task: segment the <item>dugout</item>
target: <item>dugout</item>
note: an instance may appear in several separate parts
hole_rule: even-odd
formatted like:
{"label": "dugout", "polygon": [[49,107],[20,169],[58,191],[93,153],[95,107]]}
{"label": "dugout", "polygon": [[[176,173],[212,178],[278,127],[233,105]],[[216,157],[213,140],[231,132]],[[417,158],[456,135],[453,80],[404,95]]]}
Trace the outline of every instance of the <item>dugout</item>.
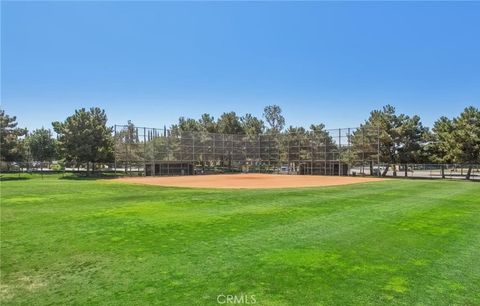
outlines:
{"label": "dugout", "polygon": [[154,163],[146,164],[145,173],[146,176],[159,176],[180,175],[194,175],[194,165],[191,163],[172,162],[168,162],[164,161],[165,162],[158,162]]}
{"label": "dugout", "polygon": [[325,161],[303,162],[299,164],[299,168],[298,175],[333,175],[348,176],[348,164],[337,161],[330,161]]}

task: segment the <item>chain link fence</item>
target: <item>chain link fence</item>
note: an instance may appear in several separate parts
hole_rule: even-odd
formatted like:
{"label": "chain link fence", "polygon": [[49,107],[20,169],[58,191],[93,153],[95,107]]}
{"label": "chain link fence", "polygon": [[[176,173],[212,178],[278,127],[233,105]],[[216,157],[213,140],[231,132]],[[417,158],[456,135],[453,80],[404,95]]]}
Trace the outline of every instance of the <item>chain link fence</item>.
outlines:
{"label": "chain link fence", "polygon": [[[249,135],[239,135],[199,132],[185,132],[174,130],[139,127],[131,125],[114,125],[114,161],[110,163],[95,163],[96,173],[121,175],[144,176],[183,175],[250,172],[261,173],[316,175],[373,176],[422,178],[465,179],[470,168],[470,179],[480,181],[480,164],[410,164],[388,165],[381,163],[379,133],[378,129],[356,128],[347,128],[313,131],[291,131],[275,134]],[[25,160],[13,162],[0,162],[1,173],[11,172],[16,173],[74,173],[85,174],[93,168],[91,164],[60,160],[48,162],[34,161],[29,153]]]}
{"label": "chain link fence", "polygon": [[170,175],[239,172],[252,172],[315,175],[349,175],[351,166],[373,167],[379,163],[379,146],[378,129],[350,128],[327,130],[294,132],[290,131],[276,134],[248,135],[239,135],[198,132],[190,132],[142,127],[136,127],[132,125],[116,125],[114,129],[115,149],[115,169],[131,174],[133,169],[143,169],[143,175]]}
{"label": "chain link fence", "polygon": [[[204,167],[198,166],[194,169],[191,163],[160,163],[162,168],[157,167],[155,175],[178,175],[244,172],[272,173],[283,174],[302,174],[339,175],[338,170],[338,163],[327,163],[326,172],[324,167],[311,167],[310,163],[300,163],[296,169],[289,169],[285,166],[273,169],[255,167],[229,170],[228,167]],[[406,164],[401,165],[390,165],[385,177],[410,178],[439,179],[465,179],[467,175],[470,165],[471,167],[470,180],[476,181],[480,181],[480,164],[469,165],[465,164]],[[0,167],[1,173],[15,173],[19,174],[26,173],[38,173],[42,174],[55,173],[69,173],[86,174],[89,168],[86,163],[63,163],[58,161],[46,162],[20,161],[22,162],[1,162]],[[97,165],[96,171],[103,174],[136,176],[153,175],[150,164],[136,163],[118,163],[115,168],[115,163],[102,163]],[[351,165],[346,165],[341,175],[354,176],[381,176],[387,165],[367,162],[363,163],[359,162]]]}

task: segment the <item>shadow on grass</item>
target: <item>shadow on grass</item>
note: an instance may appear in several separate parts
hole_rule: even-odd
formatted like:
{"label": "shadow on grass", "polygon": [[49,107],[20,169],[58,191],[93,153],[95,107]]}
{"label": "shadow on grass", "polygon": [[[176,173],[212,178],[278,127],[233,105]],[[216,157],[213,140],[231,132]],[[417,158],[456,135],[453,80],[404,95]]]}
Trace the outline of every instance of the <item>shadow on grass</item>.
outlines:
{"label": "shadow on grass", "polygon": [[441,181],[456,181],[475,182],[480,183],[480,178],[476,177],[468,180],[463,176],[458,176],[452,177],[446,176],[445,178],[437,177],[429,177],[427,176],[423,177],[419,177],[407,176],[409,177],[401,176],[395,176],[397,177],[391,176],[385,176],[384,178],[399,180],[420,180]]}
{"label": "shadow on grass", "polygon": [[20,181],[29,180],[32,178],[26,177],[16,177],[10,176],[6,177],[0,176],[0,181],[4,182],[5,181]]}
{"label": "shadow on grass", "polygon": [[84,174],[68,174],[68,175],[60,177],[59,178],[59,179],[64,180],[108,180],[117,178],[122,177],[122,176],[111,174],[92,174],[88,175]]}

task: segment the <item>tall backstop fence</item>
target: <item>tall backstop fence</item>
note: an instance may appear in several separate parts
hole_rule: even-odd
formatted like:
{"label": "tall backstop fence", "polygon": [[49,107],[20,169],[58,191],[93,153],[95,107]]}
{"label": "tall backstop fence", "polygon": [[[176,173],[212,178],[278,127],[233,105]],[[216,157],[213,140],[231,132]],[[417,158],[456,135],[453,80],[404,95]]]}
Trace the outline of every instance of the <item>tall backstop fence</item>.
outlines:
{"label": "tall backstop fence", "polygon": [[132,125],[114,125],[115,170],[142,175],[181,175],[238,172],[276,173],[314,175],[373,175],[378,172],[379,157],[379,129],[352,128],[312,131],[288,132],[257,135],[240,135],[199,132],[187,132],[176,130],[136,127]]}
{"label": "tall backstop fence", "polygon": [[[139,127],[131,125],[117,125],[113,126],[114,150],[114,160],[107,162],[96,162],[95,167],[96,172],[124,175],[159,176],[246,172],[294,174],[305,175],[365,175],[395,177],[465,179],[470,168],[470,179],[480,181],[480,164],[385,164],[381,155],[378,129],[356,128],[346,128],[314,131],[292,130],[276,134],[248,135],[239,135],[197,132],[185,132],[174,130]],[[49,161],[34,160],[27,147],[23,159],[14,161],[0,161],[0,173],[41,173],[66,172],[87,173],[93,164],[74,160],[56,159]]]}

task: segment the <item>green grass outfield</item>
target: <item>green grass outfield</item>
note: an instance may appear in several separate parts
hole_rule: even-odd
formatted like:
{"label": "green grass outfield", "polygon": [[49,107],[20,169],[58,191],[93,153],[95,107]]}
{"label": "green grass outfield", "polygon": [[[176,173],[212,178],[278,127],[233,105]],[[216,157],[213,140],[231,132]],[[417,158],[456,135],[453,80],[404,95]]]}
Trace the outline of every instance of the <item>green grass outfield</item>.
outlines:
{"label": "green grass outfield", "polygon": [[43,179],[1,181],[1,305],[41,305],[64,304],[91,305],[144,305],[153,304],[176,305],[217,305],[218,295],[237,295],[252,303],[254,297],[257,305],[413,305],[480,305],[480,183],[458,181],[394,180],[336,187],[272,190],[214,190],[167,188],[116,183],[109,180],[76,180],[47,176]]}

